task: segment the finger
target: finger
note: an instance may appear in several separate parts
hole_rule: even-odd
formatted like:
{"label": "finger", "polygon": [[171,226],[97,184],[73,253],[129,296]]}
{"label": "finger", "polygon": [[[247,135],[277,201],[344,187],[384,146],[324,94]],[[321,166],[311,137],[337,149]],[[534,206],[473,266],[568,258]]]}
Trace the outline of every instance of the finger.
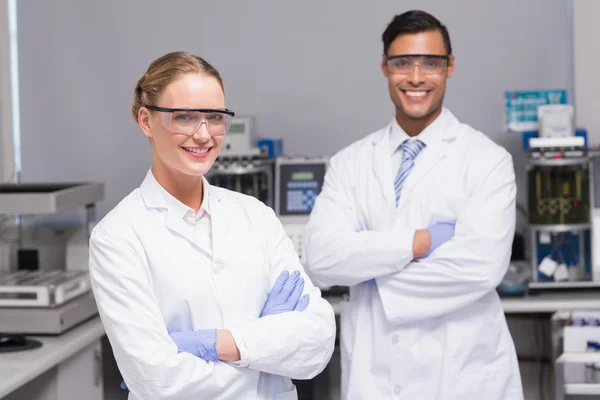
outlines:
{"label": "finger", "polygon": [[290,276],[290,278],[286,281],[281,290],[280,296],[281,296],[282,301],[286,301],[289,297],[291,293],[296,285],[300,277],[300,275],[299,271],[294,271]]}
{"label": "finger", "polygon": [[279,276],[276,281],[268,296],[268,299],[271,299],[278,295],[281,291],[286,282],[289,280],[289,272],[288,270],[284,270]]}
{"label": "finger", "polygon": [[279,276],[276,281],[273,287],[278,287],[283,286],[283,285],[287,280],[289,277],[289,272],[288,270],[284,270]]}
{"label": "finger", "polygon": [[310,299],[310,296],[307,294],[305,294],[299,301],[295,309],[296,311],[300,311],[300,312],[304,311],[307,307],[309,303]]}
{"label": "finger", "polygon": [[292,305],[292,308],[296,306],[297,303],[302,295],[305,283],[303,278],[300,278],[287,300],[288,303]]}

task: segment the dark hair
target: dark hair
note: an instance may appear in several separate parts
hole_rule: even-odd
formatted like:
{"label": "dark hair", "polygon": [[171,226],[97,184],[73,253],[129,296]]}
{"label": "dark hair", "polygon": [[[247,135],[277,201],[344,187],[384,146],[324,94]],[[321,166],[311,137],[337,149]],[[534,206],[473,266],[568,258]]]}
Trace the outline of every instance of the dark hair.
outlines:
{"label": "dark hair", "polygon": [[132,105],[132,118],[137,121],[139,109],[145,105],[155,105],[155,102],[169,84],[178,78],[188,73],[202,73],[215,78],[224,90],[222,78],[217,70],[203,58],[181,51],[166,54],[152,62],[145,73],[139,80],[134,91],[134,99]]}
{"label": "dark hair", "polygon": [[426,12],[418,10],[412,10],[399,15],[394,16],[394,17],[387,27],[382,36],[384,51],[386,55],[391,44],[398,36],[406,34],[413,34],[437,30],[441,33],[446,51],[448,55],[452,54],[452,49],[449,34],[447,28],[437,18]]}

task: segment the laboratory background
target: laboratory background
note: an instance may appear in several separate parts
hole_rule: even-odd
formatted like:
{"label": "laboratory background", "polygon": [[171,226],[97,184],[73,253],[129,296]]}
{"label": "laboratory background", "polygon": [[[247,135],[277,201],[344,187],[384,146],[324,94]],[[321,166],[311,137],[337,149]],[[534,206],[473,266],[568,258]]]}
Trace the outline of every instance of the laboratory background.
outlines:
{"label": "laboratory background", "polygon": [[[600,0],[383,1],[193,1],[123,0],[83,1],[0,0],[0,275],[0,399],[118,400],[127,398],[92,295],[87,271],[88,235],[96,222],[141,183],[153,160],[150,145],[130,116],[133,87],[151,60],[171,51],[183,50],[204,57],[223,75],[227,108],[237,111],[222,151],[207,178],[213,184],[254,196],[275,210],[304,263],[303,233],[312,205],[321,188],[330,157],[339,150],[390,122],[394,111],[380,67],[382,49],[381,34],[394,15],[416,8],[430,12],[448,27],[456,60],[455,72],[448,82],[445,104],[461,121],[481,131],[512,154],[517,182],[517,224],[510,267],[498,290],[517,351],[526,399],[600,399],[600,341],[600,114],[598,110],[600,51],[597,18],[600,13]],[[337,347],[327,368],[311,381],[295,381],[300,399],[339,399],[340,361]],[[349,291],[344,287],[321,287],[337,314]]]}

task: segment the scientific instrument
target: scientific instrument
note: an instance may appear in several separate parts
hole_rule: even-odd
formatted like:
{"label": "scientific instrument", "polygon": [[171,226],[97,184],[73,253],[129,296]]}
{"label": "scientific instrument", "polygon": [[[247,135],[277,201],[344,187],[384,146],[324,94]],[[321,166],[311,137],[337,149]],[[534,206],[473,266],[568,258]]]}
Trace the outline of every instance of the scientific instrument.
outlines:
{"label": "scientific instrument", "polygon": [[19,271],[0,275],[0,332],[22,334],[59,334],[97,314],[97,308],[91,290],[88,272],[76,271],[69,272],[61,271]]}
{"label": "scientific instrument", "polygon": [[220,154],[228,156],[252,156],[259,155],[261,151],[259,147],[256,146],[254,128],[254,118],[250,116],[240,116],[238,117],[233,117],[230,127],[226,135],[224,136]]}
{"label": "scientific instrument", "polygon": [[258,199],[267,205],[273,208],[274,159],[262,155],[250,156],[227,156],[219,155],[213,166],[206,175],[206,177],[210,184],[252,196]]}
{"label": "scientific instrument", "polygon": [[325,175],[329,161],[328,157],[288,157],[282,156],[275,159],[275,211],[283,225],[284,229],[294,244],[294,248],[299,255],[301,263],[305,265],[306,259],[304,248],[304,231],[317,196],[320,192],[324,182]]}
{"label": "scientific instrument", "polygon": [[558,138],[571,137],[575,135],[574,122],[574,110],[572,105],[566,104],[552,104],[548,105],[542,105],[538,106],[539,136],[545,138]]}
{"label": "scientific instrument", "polygon": [[[41,271],[5,271],[0,279],[0,332],[20,334],[59,334],[96,315],[98,311],[92,294],[87,271],[67,271],[61,270]],[[17,183],[0,185],[0,215],[17,215],[57,214],[81,207],[86,207],[86,233],[88,237],[95,218],[95,203],[104,198],[104,185],[100,183]]]}
{"label": "scientific instrument", "polygon": [[591,234],[592,236],[591,240],[592,272],[592,277],[594,281],[600,281],[600,151],[589,151],[590,161],[590,172],[589,176],[590,184],[590,192],[591,196],[590,203]]}
{"label": "scientific instrument", "polygon": [[530,291],[546,289],[567,289],[600,288],[600,284],[593,281],[591,262],[591,241],[590,196],[592,183],[590,177],[591,161],[585,146],[585,137],[546,137],[529,139],[529,157],[527,163],[529,226],[531,237],[531,245],[532,281],[529,285]]}

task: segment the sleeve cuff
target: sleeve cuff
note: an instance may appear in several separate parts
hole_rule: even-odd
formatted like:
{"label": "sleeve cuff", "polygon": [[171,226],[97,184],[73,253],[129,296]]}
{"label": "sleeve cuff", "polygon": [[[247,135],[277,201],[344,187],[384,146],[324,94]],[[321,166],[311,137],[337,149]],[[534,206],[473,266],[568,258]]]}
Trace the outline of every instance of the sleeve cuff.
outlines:
{"label": "sleeve cuff", "polygon": [[242,337],[240,333],[235,329],[230,329],[231,334],[233,338],[240,353],[240,360],[232,363],[233,364],[243,368],[250,366],[250,358]]}

